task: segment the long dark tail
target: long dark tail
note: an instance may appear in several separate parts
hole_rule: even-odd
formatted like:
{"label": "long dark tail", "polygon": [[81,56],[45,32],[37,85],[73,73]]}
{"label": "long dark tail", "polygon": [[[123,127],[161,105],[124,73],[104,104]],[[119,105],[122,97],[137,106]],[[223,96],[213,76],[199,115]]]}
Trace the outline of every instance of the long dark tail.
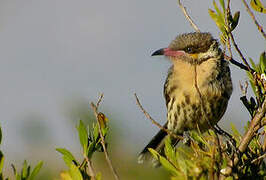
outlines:
{"label": "long dark tail", "polygon": [[[141,152],[138,157],[138,163],[143,163],[145,161],[152,161],[153,165],[154,166],[158,166],[160,163],[154,159],[152,155],[149,151],[148,148],[150,148],[154,149],[160,154],[164,156],[164,145],[165,147],[164,141],[168,134],[165,131],[161,130],[152,138],[152,139],[148,144]],[[175,145],[179,142],[177,141],[173,143]],[[165,123],[164,128],[167,128],[167,124],[166,125]]]}

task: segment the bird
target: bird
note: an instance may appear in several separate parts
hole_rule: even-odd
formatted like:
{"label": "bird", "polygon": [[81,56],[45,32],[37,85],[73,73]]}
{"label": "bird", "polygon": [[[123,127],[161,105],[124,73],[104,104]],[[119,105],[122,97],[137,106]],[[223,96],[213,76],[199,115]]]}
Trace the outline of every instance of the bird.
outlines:
{"label": "bird", "polygon": [[[164,56],[171,61],[172,65],[169,69],[167,77],[164,84],[164,88],[163,92],[167,110],[167,120],[163,127],[177,135],[182,135],[186,132],[199,129],[202,133],[216,125],[224,114],[227,108],[228,102],[232,93],[233,89],[230,70],[228,61],[224,60],[223,52],[219,47],[219,42],[208,32],[192,32],[178,35],[170,44],[167,48],[162,48],[154,52],[151,56]],[[148,149],[151,148],[164,155],[164,141],[169,134],[165,131],[162,128],[151,140],[141,152],[138,157],[139,164],[152,159],[154,166],[158,166],[159,162],[153,158]],[[172,145],[176,146],[179,140],[172,138]]]}

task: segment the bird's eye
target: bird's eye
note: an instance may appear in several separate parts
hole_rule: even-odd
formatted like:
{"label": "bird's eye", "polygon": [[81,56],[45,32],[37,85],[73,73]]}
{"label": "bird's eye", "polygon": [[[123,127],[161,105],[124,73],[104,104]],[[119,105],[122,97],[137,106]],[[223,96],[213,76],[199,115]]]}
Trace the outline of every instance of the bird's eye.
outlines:
{"label": "bird's eye", "polygon": [[193,52],[193,49],[191,47],[187,47],[186,50],[186,52],[191,53]]}

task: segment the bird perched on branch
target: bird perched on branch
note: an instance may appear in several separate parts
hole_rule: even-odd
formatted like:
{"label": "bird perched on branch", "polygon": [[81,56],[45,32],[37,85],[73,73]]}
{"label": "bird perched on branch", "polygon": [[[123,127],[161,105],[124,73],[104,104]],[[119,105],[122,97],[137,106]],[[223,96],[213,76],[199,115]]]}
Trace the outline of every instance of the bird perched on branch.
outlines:
{"label": "bird perched on branch", "polygon": [[[164,85],[164,94],[167,110],[167,123],[163,126],[175,134],[180,135],[187,131],[199,128],[203,132],[209,129],[213,126],[217,124],[224,114],[226,110],[229,99],[232,93],[232,84],[228,62],[224,60],[222,51],[219,47],[218,41],[209,33],[194,32],[180,35],[173,40],[167,48],[163,48],[156,51],[151,56],[164,55],[174,64],[169,69],[167,78]],[[152,148],[161,154],[163,154],[164,144],[164,139],[168,136],[167,132],[160,130],[143,150],[140,154],[138,160],[140,164],[145,160],[151,159],[151,155],[147,148]],[[179,142],[177,138],[171,142],[175,145]]]}

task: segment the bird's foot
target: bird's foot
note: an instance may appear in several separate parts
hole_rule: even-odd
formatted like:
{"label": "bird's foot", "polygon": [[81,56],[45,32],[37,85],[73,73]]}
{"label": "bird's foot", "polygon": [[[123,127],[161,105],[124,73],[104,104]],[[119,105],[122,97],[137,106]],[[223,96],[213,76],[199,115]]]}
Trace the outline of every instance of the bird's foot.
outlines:
{"label": "bird's foot", "polygon": [[192,138],[190,135],[189,131],[184,131],[183,134],[183,138],[185,139],[182,140],[183,144],[190,146],[189,145],[191,144]]}
{"label": "bird's foot", "polygon": [[221,129],[217,124],[214,128],[215,131],[220,135],[225,138],[226,144],[226,151],[228,155],[233,156],[234,154],[238,154],[236,155],[240,156],[240,153],[236,145],[236,142],[234,138],[228,133],[222,129]]}

